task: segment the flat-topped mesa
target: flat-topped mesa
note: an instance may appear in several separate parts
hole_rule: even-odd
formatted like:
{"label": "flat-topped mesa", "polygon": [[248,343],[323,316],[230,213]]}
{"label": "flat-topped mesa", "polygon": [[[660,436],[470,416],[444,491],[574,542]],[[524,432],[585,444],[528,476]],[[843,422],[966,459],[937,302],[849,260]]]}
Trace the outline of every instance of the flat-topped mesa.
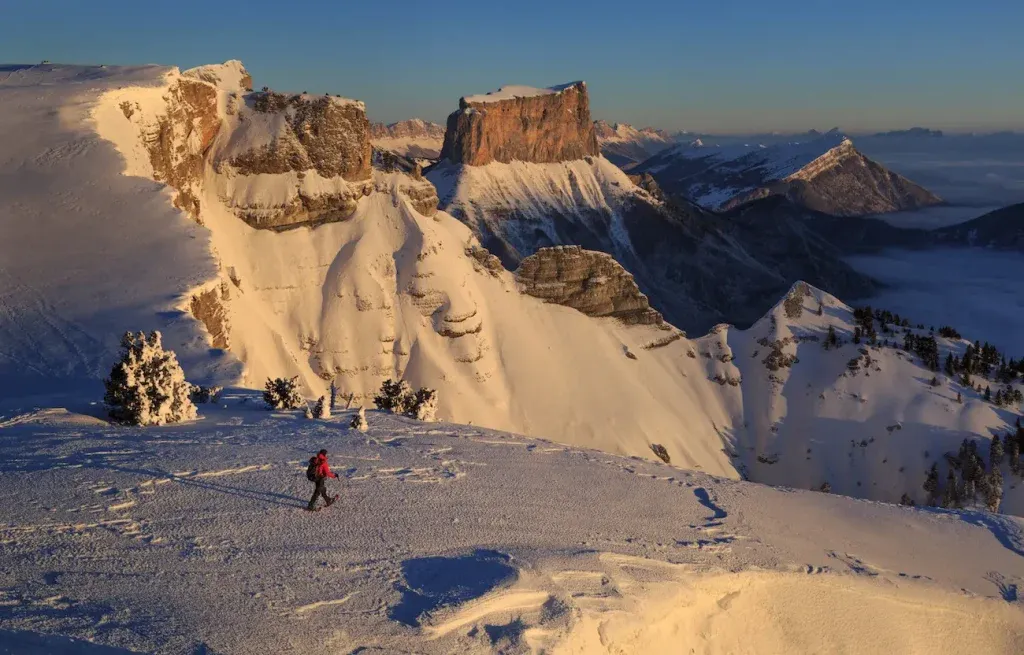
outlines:
{"label": "flat-topped mesa", "polygon": [[462,97],[460,101],[460,109],[449,115],[441,157],[454,163],[479,166],[495,161],[505,163],[516,161],[547,163],[576,160],[600,154],[589,107],[589,99],[585,83],[581,81],[548,88],[537,88],[521,86],[506,86],[493,93]]}
{"label": "flat-topped mesa", "polygon": [[515,273],[517,281],[524,293],[544,300],[550,303],[565,305],[592,317],[612,317],[630,325],[661,325],[664,319],[659,312],[650,307],[647,296],[640,291],[632,275],[610,255],[601,252],[585,250],[578,246],[545,247],[523,260]]}

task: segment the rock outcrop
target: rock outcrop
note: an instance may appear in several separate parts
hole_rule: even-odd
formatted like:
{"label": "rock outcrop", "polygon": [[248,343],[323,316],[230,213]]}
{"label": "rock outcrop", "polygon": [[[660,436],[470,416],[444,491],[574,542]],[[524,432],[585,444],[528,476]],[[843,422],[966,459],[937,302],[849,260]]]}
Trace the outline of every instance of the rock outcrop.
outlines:
{"label": "rock outcrop", "polygon": [[282,173],[314,170],[323,178],[340,177],[348,181],[368,180],[371,173],[371,147],[369,137],[369,124],[363,103],[330,96],[290,95],[268,91],[250,94],[245,99],[246,108],[251,110],[232,135],[232,145],[222,157],[241,174]]}
{"label": "rock outcrop", "polygon": [[590,115],[589,99],[585,82],[576,82],[543,90],[524,87],[506,87],[493,94],[460,98],[460,109],[449,116],[441,157],[454,163],[481,166],[494,161],[505,163],[516,161],[543,163],[576,160],[600,154]]}
{"label": "rock outcrop", "polygon": [[[207,83],[182,77],[170,86],[165,97],[167,112],[154,124],[145,125],[142,138],[149,155],[155,179],[172,187],[178,191],[173,204],[187,213],[195,220],[199,220],[201,205],[199,198],[204,166],[204,156],[210,148],[221,127],[218,108],[216,88]],[[127,101],[120,106],[127,119],[131,120],[137,108]]]}
{"label": "rock outcrop", "polygon": [[516,278],[523,292],[551,303],[565,305],[592,317],[613,317],[627,324],[659,325],[663,322],[662,315],[650,307],[647,296],[640,291],[632,275],[627,271],[609,254],[586,250],[578,246],[557,246],[541,249],[523,260],[516,272]]}
{"label": "rock outcrop", "polygon": [[[372,191],[372,150],[369,139],[370,130],[363,103],[336,97],[262,91],[241,96],[226,138],[221,141],[212,159],[212,166],[217,175],[218,194],[237,216],[256,228],[279,230],[345,220],[355,211],[359,198]],[[251,182],[259,177],[258,186]]]}
{"label": "rock outcrop", "polygon": [[230,288],[225,282],[216,287],[193,295],[190,301],[190,310],[193,316],[203,324],[209,334],[213,348],[226,349],[230,346],[229,333],[230,328],[229,321],[224,304],[230,297]]}
{"label": "rock outcrop", "polygon": [[373,154],[373,164],[375,169],[388,173],[397,172],[406,174],[398,186],[398,191],[409,200],[417,212],[426,216],[434,216],[437,211],[439,201],[436,189],[432,183],[423,177],[421,167],[418,163],[386,150],[380,150],[375,148]]}

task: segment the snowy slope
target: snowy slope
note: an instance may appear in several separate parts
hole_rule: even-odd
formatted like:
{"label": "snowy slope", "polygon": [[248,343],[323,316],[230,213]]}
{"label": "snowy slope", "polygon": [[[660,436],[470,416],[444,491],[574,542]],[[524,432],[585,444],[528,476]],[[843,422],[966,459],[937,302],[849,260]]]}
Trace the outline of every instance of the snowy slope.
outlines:
{"label": "snowy slope", "polygon": [[[456,166],[443,162],[430,170],[427,176],[437,189],[440,205],[476,231],[488,247],[494,249],[491,238],[500,239],[508,252],[500,254],[512,266],[540,246],[574,243],[593,248],[593,242],[611,239],[614,254],[621,262],[633,249],[622,223],[624,204],[639,196],[653,203],[651,196],[637,187],[624,172],[602,157],[565,162],[549,163],[512,162],[508,164],[493,162],[484,166]],[[577,235],[567,240],[565,222],[573,225],[572,229],[592,235],[590,239]]]}
{"label": "snowy slope", "polygon": [[[464,426],[419,423],[369,411],[369,433],[347,430],[348,412],[327,421],[307,421],[294,414],[268,413],[230,395],[221,407],[203,406],[199,423],[147,430],[116,428],[58,409],[8,417],[0,426],[0,491],[7,500],[0,509],[0,652],[33,655],[45,653],[209,653],[256,655],[286,653],[758,653],[764,655],[818,653],[1019,653],[1024,647],[1024,525],[1020,520],[981,513],[913,509],[730,481],[674,467]],[[303,474],[305,457],[325,446],[340,480],[327,482],[340,501],[315,515],[302,510],[311,489]]]}
{"label": "snowy slope", "polygon": [[[782,302],[746,332],[723,326],[695,343],[709,377],[723,381],[722,394],[732,413],[725,430],[731,431],[736,466],[752,480],[814,490],[828,483],[834,493],[898,503],[904,493],[920,504],[929,500],[922,487],[927,469],[937,462],[944,481],[948,468],[943,455],[957,452],[963,439],[977,439],[986,458],[991,435],[1013,433],[1021,406],[998,407],[944,374],[926,369],[918,356],[902,349],[904,330],[880,334],[877,347],[854,342],[855,323],[850,308],[824,292],[808,287],[805,294],[793,287],[803,308],[800,318],[788,319]],[[1024,515],[1024,482],[1004,468],[1002,512]],[[960,358],[969,342],[937,336],[940,363],[951,352]],[[764,361],[773,349],[797,359],[791,366],[771,371]],[[830,326],[842,344],[837,348],[823,348]],[[977,376],[973,381],[996,390],[997,383]],[[926,337],[929,331],[912,328],[910,332]],[[854,358],[859,362],[855,372],[848,367]],[[930,386],[934,376],[939,386]]]}
{"label": "snowy slope", "polygon": [[126,329],[163,330],[194,379],[231,379],[238,374],[237,360],[222,353],[211,353],[201,325],[184,312],[192,289],[213,278],[218,266],[207,245],[208,233],[169,204],[169,193],[145,177],[120,176],[124,163],[112,144],[102,139],[90,125],[90,113],[99,94],[122,85],[136,85],[142,94],[158,94],[166,68],[89,67],[43,65],[0,70],[0,142],[0,247],[0,386],[6,396],[87,388],[94,397],[103,392],[98,384],[117,352],[120,336]]}

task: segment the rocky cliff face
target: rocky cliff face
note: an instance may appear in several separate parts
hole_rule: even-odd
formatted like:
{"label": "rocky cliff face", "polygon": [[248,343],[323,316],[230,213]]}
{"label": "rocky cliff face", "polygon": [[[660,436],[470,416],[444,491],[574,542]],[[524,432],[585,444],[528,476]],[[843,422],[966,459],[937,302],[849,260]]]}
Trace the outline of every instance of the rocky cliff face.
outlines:
{"label": "rocky cliff face", "polygon": [[245,114],[232,135],[232,145],[216,164],[228,163],[243,174],[302,172],[314,170],[323,178],[340,177],[349,181],[360,181],[370,178],[371,160],[370,130],[363,103],[328,96],[290,95],[267,91],[250,94],[245,99],[246,108],[252,113]]}
{"label": "rocky cliff face", "polygon": [[589,99],[585,82],[574,83],[544,90],[522,87],[505,88],[492,95],[461,97],[459,110],[449,115],[441,157],[454,163],[479,166],[495,161],[505,163],[516,161],[546,163],[576,160],[600,154],[590,115]]}
{"label": "rocky cliff face", "polygon": [[601,252],[585,250],[578,246],[557,246],[541,249],[523,260],[516,272],[516,278],[523,292],[546,301],[571,307],[589,316],[616,318],[627,324],[659,325],[663,323],[662,315],[650,307],[647,296],[642,293],[631,275],[610,255]]}
{"label": "rocky cliff face", "polygon": [[[169,87],[165,97],[167,111],[154,123],[148,123],[143,126],[142,140],[149,156],[155,179],[179,190],[173,204],[198,221],[201,208],[199,197],[206,155],[221,127],[216,90],[210,84],[182,77]],[[125,101],[120,106],[128,121],[141,112],[140,105]]]}
{"label": "rocky cliff face", "polygon": [[372,190],[370,130],[363,103],[330,96],[293,95],[264,91],[228,98],[235,101],[233,113],[229,110],[227,135],[218,144],[211,163],[217,175],[218,194],[235,214],[253,227],[278,230],[345,220],[355,211],[358,199]]}

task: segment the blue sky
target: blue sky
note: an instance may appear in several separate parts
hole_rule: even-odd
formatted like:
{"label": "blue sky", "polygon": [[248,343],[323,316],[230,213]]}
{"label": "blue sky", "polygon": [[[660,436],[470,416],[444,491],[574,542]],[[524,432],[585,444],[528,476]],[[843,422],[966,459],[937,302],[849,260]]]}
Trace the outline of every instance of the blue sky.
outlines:
{"label": "blue sky", "polygon": [[327,2],[238,1],[4,0],[0,4],[0,62],[161,63],[186,67],[238,57],[247,65],[257,84],[282,90],[337,93],[366,101],[371,119],[389,122],[415,116],[440,121],[457,106],[458,97],[512,83],[545,86],[577,79],[588,81],[594,118],[694,131],[740,132],[840,127],[852,131],[924,126],[953,130],[1024,129],[1024,83],[1019,65],[1024,61],[1024,3],[1007,0],[857,0],[833,1],[748,0],[612,2],[517,1],[435,2],[392,0],[382,3],[341,1]]}

